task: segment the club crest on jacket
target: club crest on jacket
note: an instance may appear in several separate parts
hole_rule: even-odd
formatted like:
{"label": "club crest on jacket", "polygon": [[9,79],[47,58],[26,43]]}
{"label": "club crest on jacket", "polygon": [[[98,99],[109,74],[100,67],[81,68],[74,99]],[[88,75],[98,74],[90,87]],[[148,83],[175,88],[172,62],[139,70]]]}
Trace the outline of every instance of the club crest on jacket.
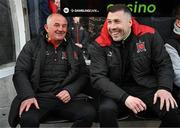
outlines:
{"label": "club crest on jacket", "polygon": [[146,52],[145,43],[146,42],[142,42],[140,39],[138,43],[136,43],[137,51],[137,53],[144,52]]}
{"label": "club crest on jacket", "polygon": [[67,53],[63,51],[62,54],[62,58],[61,56],[62,60],[67,60]]}

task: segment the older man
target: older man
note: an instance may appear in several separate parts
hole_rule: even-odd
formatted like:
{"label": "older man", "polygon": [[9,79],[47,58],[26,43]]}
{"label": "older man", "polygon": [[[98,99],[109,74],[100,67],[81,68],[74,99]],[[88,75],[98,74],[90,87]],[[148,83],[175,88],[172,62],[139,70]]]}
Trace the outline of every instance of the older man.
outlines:
{"label": "older man", "polygon": [[51,111],[55,111],[57,115],[75,122],[71,127],[89,127],[91,126],[95,116],[95,111],[91,104],[81,100],[74,100],[77,94],[81,92],[82,88],[85,86],[88,81],[87,70],[82,55],[77,47],[71,42],[71,38],[67,34],[67,26],[68,26],[66,18],[60,14],[53,14],[48,17],[47,22],[45,29],[47,33],[45,36],[41,36],[28,42],[24,47],[19,56],[15,68],[15,73],[13,77],[13,81],[17,92],[17,95],[14,100],[12,104],[9,116],[9,120],[10,126],[16,126],[19,122],[22,127],[39,127],[39,123],[45,119]]}

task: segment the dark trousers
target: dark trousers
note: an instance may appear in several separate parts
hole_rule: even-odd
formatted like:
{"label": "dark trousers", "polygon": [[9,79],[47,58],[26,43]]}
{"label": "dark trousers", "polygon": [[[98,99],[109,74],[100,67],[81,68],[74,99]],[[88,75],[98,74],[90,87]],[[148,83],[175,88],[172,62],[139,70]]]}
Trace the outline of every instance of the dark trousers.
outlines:
{"label": "dark trousers", "polygon": [[[165,106],[162,111],[161,109],[160,111],[160,103],[158,99],[158,102],[155,104],[153,104],[153,99],[155,91],[155,89],[150,89],[139,87],[141,88],[136,88],[130,87],[132,88],[124,88],[130,95],[138,97],[146,103],[148,109],[152,111],[158,116],[161,121],[160,127],[180,127],[180,114],[178,109],[170,109],[169,113],[165,110]],[[124,103],[114,101],[114,100],[110,98],[105,96],[101,96],[99,100],[99,114],[100,126],[103,127],[118,127],[117,117],[120,115],[124,114],[124,112],[128,112],[127,113],[131,112],[124,104]]]}
{"label": "dark trousers", "polygon": [[73,127],[90,127],[92,124],[96,115],[96,112],[93,106],[89,103],[85,101],[81,100],[75,100],[65,104],[58,99],[56,98],[38,97],[37,96],[37,100],[40,108],[39,110],[34,107],[31,107],[28,112],[23,112],[21,117],[20,122],[21,127],[39,127],[40,122],[45,120],[49,114],[53,111],[57,112],[56,113],[56,116],[59,116],[63,118],[63,119],[67,119],[74,122],[72,126]]}
{"label": "dark trousers", "polygon": [[180,87],[177,87],[175,84],[173,87],[173,96],[174,96],[179,107],[180,107]]}

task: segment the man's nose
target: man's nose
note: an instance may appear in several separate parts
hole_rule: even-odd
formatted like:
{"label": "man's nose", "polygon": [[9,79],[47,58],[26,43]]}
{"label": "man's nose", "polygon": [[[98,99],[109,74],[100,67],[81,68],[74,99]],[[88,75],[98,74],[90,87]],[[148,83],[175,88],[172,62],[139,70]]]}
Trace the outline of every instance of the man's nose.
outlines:
{"label": "man's nose", "polygon": [[63,26],[60,26],[56,28],[60,31],[62,31],[63,30]]}
{"label": "man's nose", "polygon": [[113,22],[112,22],[110,27],[111,29],[115,29],[116,28],[116,24]]}

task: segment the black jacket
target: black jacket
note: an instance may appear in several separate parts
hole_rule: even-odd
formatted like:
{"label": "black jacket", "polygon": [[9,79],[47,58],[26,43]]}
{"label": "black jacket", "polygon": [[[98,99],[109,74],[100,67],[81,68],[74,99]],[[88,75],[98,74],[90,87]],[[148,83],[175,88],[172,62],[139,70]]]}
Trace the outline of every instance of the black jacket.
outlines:
{"label": "black jacket", "polygon": [[[168,90],[172,90],[173,76],[173,70],[170,58],[167,53],[164,47],[164,44],[160,36],[153,28],[138,24],[133,18],[132,33],[132,38],[130,42],[130,50],[129,54],[130,64],[130,70],[132,75],[134,79],[138,85],[146,87],[150,89],[155,88],[155,89],[162,88]],[[120,57],[120,53],[117,47],[112,44],[112,41],[107,31],[107,23],[105,22],[103,29],[102,27],[101,35],[97,38],[95,43],[90,48],[91,62],[90,69],[92,85],[97,89],[101,91],[102,95],[104,95],[116,100],[117,101],[122,101],[124,102],[128,95],[121,87],[119,84],[121,80],[122,62]]]}
{"label": "black jacket", "polygon": [[[19,108],[21,101],[26,99],[28,98],[35,97],[37,94],[37,90],[39,86],[39,84],[40,74],[43,69],[43,67],[45,60],[46,55],[46,51],[45,47],[46,39],[41,36],[34,39],[26,43],[26,44],[23,48],[18,57],[15,68],[15,72],[13,76],[13,81],[17,94],[17,95],[13,101],[11,107],[9,115],[9,122],[10,126],[14,127],[18,124],[19,118],[18,116]],[[72,98],[81,91],[83,87],[86,83],[88,80],[88,71],[81,53],[80,54],[81,50],[72,43],[71,39],[67,37],[67,42],[66,40],[67,45],[66,49],[67,53],[68,61],[70,65],[70,68],[67,76],[62,83],[58,83],[55,85],[58,91],[62,90],[62,87],[70,93],[71,97]]]}
{"label": "black jacket", "polygon": [[[74,43],[77,43],[77,41],[81,44],[82,44],[83,47],[82,48],[86,50],[90,42],[90,39],[89,34],[84,28],[81,24],[78,24],[76,27],[76,24],[72,24],[72,26],[70,28],[70,33]],[[77,27],[79,28],[76,28]]]}
{"label": "black jacket", "polygon": [[178,35],[174,33],[173,33],[170,39],[167,40],[168,45],[169,44],[176,49],[180,57],[180,35]]}

